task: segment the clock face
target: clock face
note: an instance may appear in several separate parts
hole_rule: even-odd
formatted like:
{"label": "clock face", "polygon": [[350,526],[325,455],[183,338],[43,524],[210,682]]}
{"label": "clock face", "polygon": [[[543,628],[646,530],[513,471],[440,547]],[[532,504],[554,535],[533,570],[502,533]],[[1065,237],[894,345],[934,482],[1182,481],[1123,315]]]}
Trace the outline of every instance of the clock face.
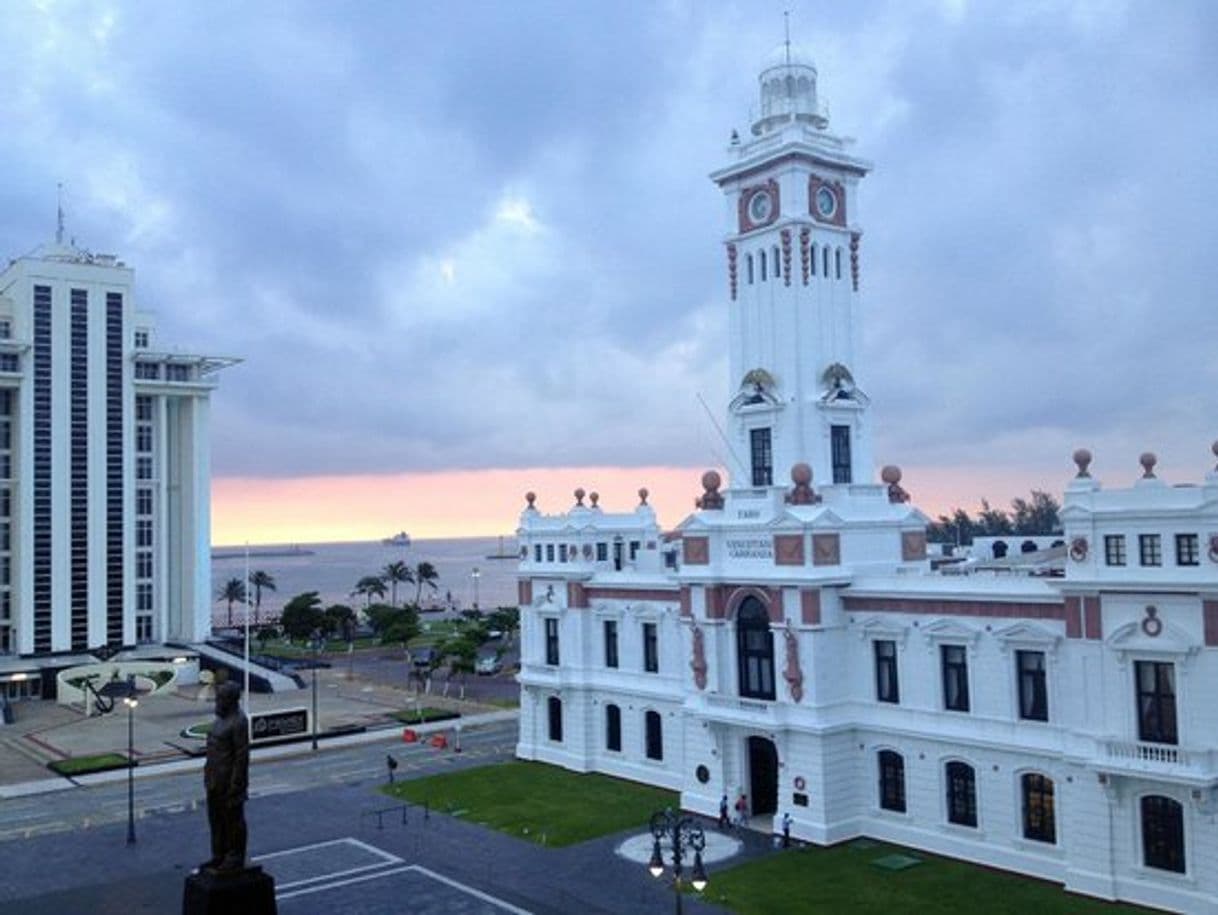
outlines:
{"label": "clock face", "polygon": [[749,200],[748,209],[751,221],[755,224],[762,224],[769,220],[773,212],[774,203],[769,191],[762,190],[754,193]]}
{"label": "clock face", "polygon": [[817,212],[823,219],[828,219],[833,217],[837,210],[838,203],[836,193],[829,187],[823,185],[817,189],[815,202]]}

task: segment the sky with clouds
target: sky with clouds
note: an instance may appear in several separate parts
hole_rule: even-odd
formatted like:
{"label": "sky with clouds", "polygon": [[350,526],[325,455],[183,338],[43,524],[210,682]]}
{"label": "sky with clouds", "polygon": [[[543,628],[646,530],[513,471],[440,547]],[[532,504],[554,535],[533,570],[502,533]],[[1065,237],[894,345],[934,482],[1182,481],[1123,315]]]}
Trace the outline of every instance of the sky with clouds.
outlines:
{"label": "sky with clouds", "polygon": [[1091,446],[1098,475],[1121,483],[1134,476],[1139,451],[1157,450],[1165,477],[1196,480],[1218,433],[1217,187],[1210,174],[1218,137],[1218,3],[1197,2],[773,2],[253,3],[12,2],[0,23],[0,256],[18,256],[53,235],[56,183],[63,181],[69,233],[85,248],[116,253],[136,268],[139,306],[157,313],[159,343],[246,360],[225,373],[213,401],[213,469],[221,492],[226,481],[357,478],[586,467],[695,468],[715,463],[716,438],[696,395],[718,408],[727,401],[723,199],[705,175],[723,163],[727,137],[750,122],[759,63],[782,38],[782,9],[792,9],[792,35],[815,56],[834,131],[852,136],[876,168],[863,184],[866,389],[875,403],[877,459],[901,464],[916,498],[919,475],[965,505],[1066,482],[1073,447]]}

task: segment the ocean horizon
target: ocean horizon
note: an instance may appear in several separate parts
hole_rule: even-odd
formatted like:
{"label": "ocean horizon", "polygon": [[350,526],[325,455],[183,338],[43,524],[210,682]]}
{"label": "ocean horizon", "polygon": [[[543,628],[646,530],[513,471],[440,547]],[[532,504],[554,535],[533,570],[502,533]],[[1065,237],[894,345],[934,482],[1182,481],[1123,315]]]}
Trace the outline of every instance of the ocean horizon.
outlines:
{"label": "ocean horizon", "polygon": [[[410,546],[387,545],[378,541],[349,541],[314,543],[250,544],[249,571],[264,571],[275,579],[276,591],[263,590],[260,615],[277,614],[286,602],[302,592],[317,591],[324,605],[343,603],[358,609],[365,605],[365,598],[350,595],[356,584],[364,576],[377,575],[391,562],[402,561],[412,568],[421,562],[431,562],[440,574],[435,589],[408,584],[398,585],[398,603],[413,602],[418,594],[424,606],[452,604],[463,609],[477,604],[483,610],[517,605],[518,546],[515,537],[478,537],[413,540]],[[226,624],[229,605],[218,597],[225,583],[232,578],[245,580],[245,545],[212,545],[212,569],[213,623]],[[243,622],[243,604],[232,605],[234,623]],[[499,553],[501,548],[511,558],[490,558]]]}

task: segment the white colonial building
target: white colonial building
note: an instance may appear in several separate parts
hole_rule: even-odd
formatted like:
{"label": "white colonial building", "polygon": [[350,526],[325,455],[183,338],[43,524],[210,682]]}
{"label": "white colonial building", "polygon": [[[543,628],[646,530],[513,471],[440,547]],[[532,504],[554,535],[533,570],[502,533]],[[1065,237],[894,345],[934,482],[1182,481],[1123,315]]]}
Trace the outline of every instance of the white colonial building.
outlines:
{"label": "white colonial building", "polygon": [[1055,576],[1004,572],[933,573],[927,558],[926,517],[911,505],[895,466],[872,483],[870,412],[860,354],[858,183],[869,167],[828,131],[811,61],[784,51],[761,72],[761,110],[748,138],[731,142],[728,165],[711,175],[726,195],[731,378],[724,404],[733,463],[729,486],[707,471],[696,512],[665,536],[642,492],[635,511],[610,515],[580,489],[569,511],[546,516],[530,501],[521,517],[522,705],[518,756],[660,784],[681,792],[682,806],[713,816],[722,796],[748,795],[755,825],[768,829],[790,812],[795,836],[820,844],[867,835],[1061,882],[1077,892],[1189,911],[1218,911],[1218,677],[1218,468],[1196,484],[1171,486],[1155,477],[1153,455],[1142,456],[1143,476],[1130,489],[1105,489],[1089,475],[1090,454],[1080,449],[1063,504],[1064,573]]}
{"label": "white colonial building", "polygon": [[209,398],[218,370],[234,361],[157,349],[151,316],[135,309],[132,270],[113,256],[92,254],[58,240],[10,262],[0,273],[0,695],[13,698],[48,694],[56,670],[89,660],[92,652],[168,642],[191,643],[207,637],[210,618],[210,487]]}

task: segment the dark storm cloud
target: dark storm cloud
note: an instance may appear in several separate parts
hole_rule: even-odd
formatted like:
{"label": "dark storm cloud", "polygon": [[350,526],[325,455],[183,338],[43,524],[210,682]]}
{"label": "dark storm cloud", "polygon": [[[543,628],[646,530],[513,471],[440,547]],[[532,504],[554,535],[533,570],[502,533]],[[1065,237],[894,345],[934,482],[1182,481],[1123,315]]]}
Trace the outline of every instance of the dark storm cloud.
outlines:
{"label": "dark storm cloud", "polygon": [[[71,232],[92,248],[117,251],[137,268],[140,304],[157,311],[161,341],[247,359],[225,374],[213,405],[216,473],[278,475],[594,463],[708,463],[717,445],[694,395],[723,403],[726,310],[721,197],[704,175],[720,163],[729,130],[746,128],[758,64],[780,34],[781,8],[700,4],[320,4],[52,5],[5,16],[4,123],[14,126],[1,145],[0,250],[17,255],[51,234],[56,180],[66,182]],[[1037,461],[1058,436],[1136,450],[1153,445],[1191,459],[1218,427],[1212,348],[1218,313],[1209,303],[1216,196],[1205,165],[1218,138],[1213,6],[959,3],[795,10],[796,35],[804,22],[837,130],[860,137],[859,152],[878,164],[863,190],[866,386],[876,401],[879,455],[907,462]]]}

